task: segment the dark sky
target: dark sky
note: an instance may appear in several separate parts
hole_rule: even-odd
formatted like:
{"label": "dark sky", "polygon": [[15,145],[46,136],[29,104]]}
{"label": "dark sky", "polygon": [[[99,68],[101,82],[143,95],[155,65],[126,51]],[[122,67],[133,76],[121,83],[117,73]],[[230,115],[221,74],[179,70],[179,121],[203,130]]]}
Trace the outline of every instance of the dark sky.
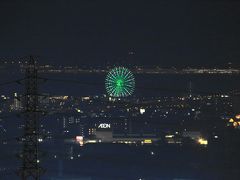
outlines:
{"label": "dark sky", "polygon": [[[110,63],[115,64],[120,62],[166,66],[206,66],[225,65],[230,61],[236,64],[240,57],[240,2],[228,0],[229,1],[205,1],[185,0],[148,1],[120,1],[64,0],[48,0],[38,1],[24,0],[20,1],[8,0],[0,0],[0,20],[1,24],[0,33],[0,57],[23,56],[31,54],[39,56],[43,62],[49,61],[62,64],[86,64],[90,65]],[[128,55],[133,51],[135,55]]]}

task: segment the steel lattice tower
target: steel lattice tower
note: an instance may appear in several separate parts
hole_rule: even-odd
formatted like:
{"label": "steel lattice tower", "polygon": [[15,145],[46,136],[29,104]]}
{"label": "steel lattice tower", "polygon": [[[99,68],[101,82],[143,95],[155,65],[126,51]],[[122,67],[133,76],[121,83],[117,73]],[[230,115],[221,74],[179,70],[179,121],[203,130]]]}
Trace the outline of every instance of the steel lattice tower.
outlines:
{"label": "steel lattice tower", "polygon": [[39,164],[39,127],[38,125],[39,121],[39,116],[41,112],[39,109],[39,105],[38,82],[38,75],[36,63],[32,56],[29,61],[26,68],[25,79],[25,92],[23,101],[24,101],[24,112],[25,123],[24,134],[22,138],[23,148],[20,156],[22,160],[22,166],[18,173],[22,180],[26,180],[30,179],[39,180],[41,175],[43,171]]}

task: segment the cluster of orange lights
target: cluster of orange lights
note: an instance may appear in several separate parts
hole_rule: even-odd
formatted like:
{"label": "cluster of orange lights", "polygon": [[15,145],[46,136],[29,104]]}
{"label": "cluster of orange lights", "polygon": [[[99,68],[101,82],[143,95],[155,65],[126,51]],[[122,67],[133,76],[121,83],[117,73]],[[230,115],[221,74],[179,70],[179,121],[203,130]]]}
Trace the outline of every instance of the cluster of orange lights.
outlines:
{"label": "cluster of orange lights", "polygon": [[229,119],[229,123],[233,123],[232,124],[234,128],[238,128],[240,125],[240,114],[239,114],[234,117],[236,118],[233,118]]}
{"label": "cluster of orange lights", "polygon": [[240,114],[239,114],[234,117],[239,120],[240,118]]}

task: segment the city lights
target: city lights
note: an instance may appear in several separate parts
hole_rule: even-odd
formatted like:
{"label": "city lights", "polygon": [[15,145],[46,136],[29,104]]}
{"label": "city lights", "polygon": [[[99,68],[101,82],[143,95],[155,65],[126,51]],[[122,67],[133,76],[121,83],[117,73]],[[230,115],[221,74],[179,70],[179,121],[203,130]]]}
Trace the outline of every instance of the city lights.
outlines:
{"label": "city lights", "polygon": [[144,108],[140,108],[140,114],[144,114],[146,110]]}
{"label": "city lights", "polygon": [[198,141],[199,144],[202,145],[208,145],[208,140],[207,140],[203,138],[199,138]]}
{"label": "city lights", "polygon": [[144,142],[144,144],[151,144],[152,142],[152,140],[150,139],[145,139]]}
{"label": "city lights", "polygon": [[239,114],[235,116],[236,119],[240,119],[240,114]]}
{"label": "city lights", "polygon": [[16,1],[0,0],[1,38],[0,51],[0,179],[43,180],[153,180],[170,179],[174,180],[211,179],[240,180],[240,97],[240,1],[235,0],[203,1],[164,1],[72,1],[63,0],[55,1]]}

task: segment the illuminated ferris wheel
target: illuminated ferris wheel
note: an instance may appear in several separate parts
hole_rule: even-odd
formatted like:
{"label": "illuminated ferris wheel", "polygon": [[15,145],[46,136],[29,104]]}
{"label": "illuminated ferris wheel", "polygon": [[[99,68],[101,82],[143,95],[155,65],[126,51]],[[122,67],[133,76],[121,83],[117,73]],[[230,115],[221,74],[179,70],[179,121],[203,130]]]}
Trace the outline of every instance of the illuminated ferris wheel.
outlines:
{"label": "illuminated ferris wheel", "polygon": [[124,67],[117,67],[110,70],[106,77],[105,84],[106,90],[109,96],[114,97],[124,97],[132,95],[134,91],[135,85],[135,79],[132,72],[126,68]]}

